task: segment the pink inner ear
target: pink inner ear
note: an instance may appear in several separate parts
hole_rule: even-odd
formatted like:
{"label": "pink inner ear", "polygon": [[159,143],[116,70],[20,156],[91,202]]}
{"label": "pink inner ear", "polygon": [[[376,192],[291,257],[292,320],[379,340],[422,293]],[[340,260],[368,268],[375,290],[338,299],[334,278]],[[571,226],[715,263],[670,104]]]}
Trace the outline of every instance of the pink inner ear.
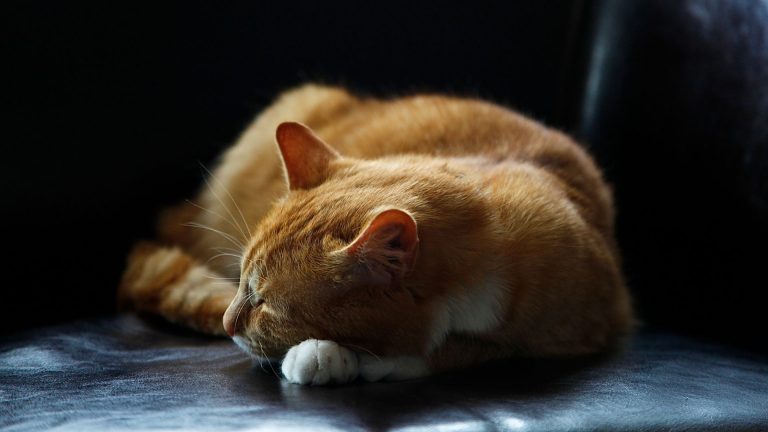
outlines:
{"label": "pink inner ear", "polygon": [[417,229],[415,220],[406,212],[396,209],[391,209],[378,214],[365,230],[347,249],[348,254],[358,257],[368,264],[392,274],[402,276],[413,267],[415,260],[418,243]]}
{"label": "pink inner ear", "polygon": [[287,174],[290,189],[306,189],[314,187],[323,182],[328,174],[328,168],[331,161],[338,158],[339,154],[320,139],[308,127],[296,122],[286,122],[280,124],[276,131],[276,138]]}

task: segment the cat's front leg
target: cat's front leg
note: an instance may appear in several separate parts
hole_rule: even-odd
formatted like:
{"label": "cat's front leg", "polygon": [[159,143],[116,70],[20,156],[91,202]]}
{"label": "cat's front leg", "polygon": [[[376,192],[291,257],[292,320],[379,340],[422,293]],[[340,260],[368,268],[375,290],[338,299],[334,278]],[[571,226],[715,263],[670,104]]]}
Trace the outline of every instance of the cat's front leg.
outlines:
{"label": "cat's front leg", "polygon": [[425,376],[429,374],[429,369],[426,362],[420,357],[403,356],[395,357],[380,357],[365,353],[359,354],[332,341],[325,340],[309,339],[291,348],[284,358],[281,369],[288,382],[305,385],[314,385],[337,384],[351,382],[359,376],[369,382],[385,380],[393,381],[404,380]]}
{"label": "cat's front leg", "polygon": [[380,357],[365,353],[359,355],[360,375],[363,379],[370,382],[386,380],[387,381],[398,381],[412,379],[422,377],[430,374],[430,370],[426,362],[423,358],[414,356]]}

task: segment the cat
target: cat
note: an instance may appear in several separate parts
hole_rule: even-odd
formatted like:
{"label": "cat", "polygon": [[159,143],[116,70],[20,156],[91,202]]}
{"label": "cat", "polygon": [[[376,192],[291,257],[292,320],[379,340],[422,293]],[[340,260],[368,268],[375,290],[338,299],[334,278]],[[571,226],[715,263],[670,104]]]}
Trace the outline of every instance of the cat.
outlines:
{"label": "cat", "polygon": [[119,304],[212,334],[227,335],[257,361],[282,361],[282,373],[289,382],[314,385],[351,382],[359,377],[369,381],[407,379],[513,356],[552,357],[581,355],[603,351],[632,330],[634,320],[630,297],[622,276],[619,250],[614,238],[612,193],[590,156],[570,138],[510,110],[481,100],[424,94],[387,100],[356,96],[341,88],[308,84],[285,92],[248,127],[222,158],[197,198],[161,214],[157,242],[140,242],[131,253],[118,292]]}

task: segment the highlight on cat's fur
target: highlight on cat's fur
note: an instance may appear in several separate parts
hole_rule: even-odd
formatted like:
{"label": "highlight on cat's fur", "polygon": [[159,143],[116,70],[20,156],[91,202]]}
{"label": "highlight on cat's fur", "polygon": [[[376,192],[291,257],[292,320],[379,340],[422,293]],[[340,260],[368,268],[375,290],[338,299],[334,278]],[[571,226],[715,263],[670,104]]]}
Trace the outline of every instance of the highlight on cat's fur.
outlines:
{"label": "highlight on cat's fur", "polygon": [[405,379],[511,356],[553,357],[587,354],[603,350],[628,331],[633,322],[629,296],[622,277],[613,226],[614,215],[611,192],[588,154],[568,137],[500,106],[474,99],[424,95],[388,100],[357,97],[340,88],[306,85],[287,92],[261,114],[225,154],[196,199],[162,214],[157,243],[141,243],[132,251],[119,291],[119,303],[212,334],[227,334],[256,360],[282,361],[282,372],[289,381],[304,384],[341,383],[361,377],[367,380]]}

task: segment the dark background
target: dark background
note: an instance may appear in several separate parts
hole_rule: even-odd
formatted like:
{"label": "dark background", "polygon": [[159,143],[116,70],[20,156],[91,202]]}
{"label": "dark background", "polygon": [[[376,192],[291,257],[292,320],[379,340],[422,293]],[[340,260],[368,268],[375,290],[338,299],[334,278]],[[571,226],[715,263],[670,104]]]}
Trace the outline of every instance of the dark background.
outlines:
{"label": "dark background", "polygon": [[[157,210],[193,195],[202,179],[201,163],[209,167],[256,113],[284,89],[308,80],[345,85],[367,94],[404,94],[426,90],[481,97],[500,102],[576,136],[595,153],[616,189],[619,206],[619,238],[625,252],[628,277],[644,320],[764,350],[759,292],[767,286],[762,275],[766,223],[765,134],[760,125],[768,110],[768,104],[740,106],[738,100],[768,93],[768,67],[752,67],[766,55],[748,47],[736,51],[718,44],[741,44],[739,37],[723,42],[704,27],[681,28],[677,13],[685,17],[692,2],[681,2],[677,12],[656,14],[653,0],[646,3],[560,0],[480,3],[460,7],[444,1],[439,8],[409,4],[295,2],[281,6],[259,2],[184,2],[151,5],[70,4],[55,2],[5,4],[0,15],[3,71],[2,188],[3,245],[0,331],[7,332],[76,318],[110,313],[125,254],[136,239],[151,236]],[[618,24],[631,13],[635,27],[653,23],[645,30]]]}

